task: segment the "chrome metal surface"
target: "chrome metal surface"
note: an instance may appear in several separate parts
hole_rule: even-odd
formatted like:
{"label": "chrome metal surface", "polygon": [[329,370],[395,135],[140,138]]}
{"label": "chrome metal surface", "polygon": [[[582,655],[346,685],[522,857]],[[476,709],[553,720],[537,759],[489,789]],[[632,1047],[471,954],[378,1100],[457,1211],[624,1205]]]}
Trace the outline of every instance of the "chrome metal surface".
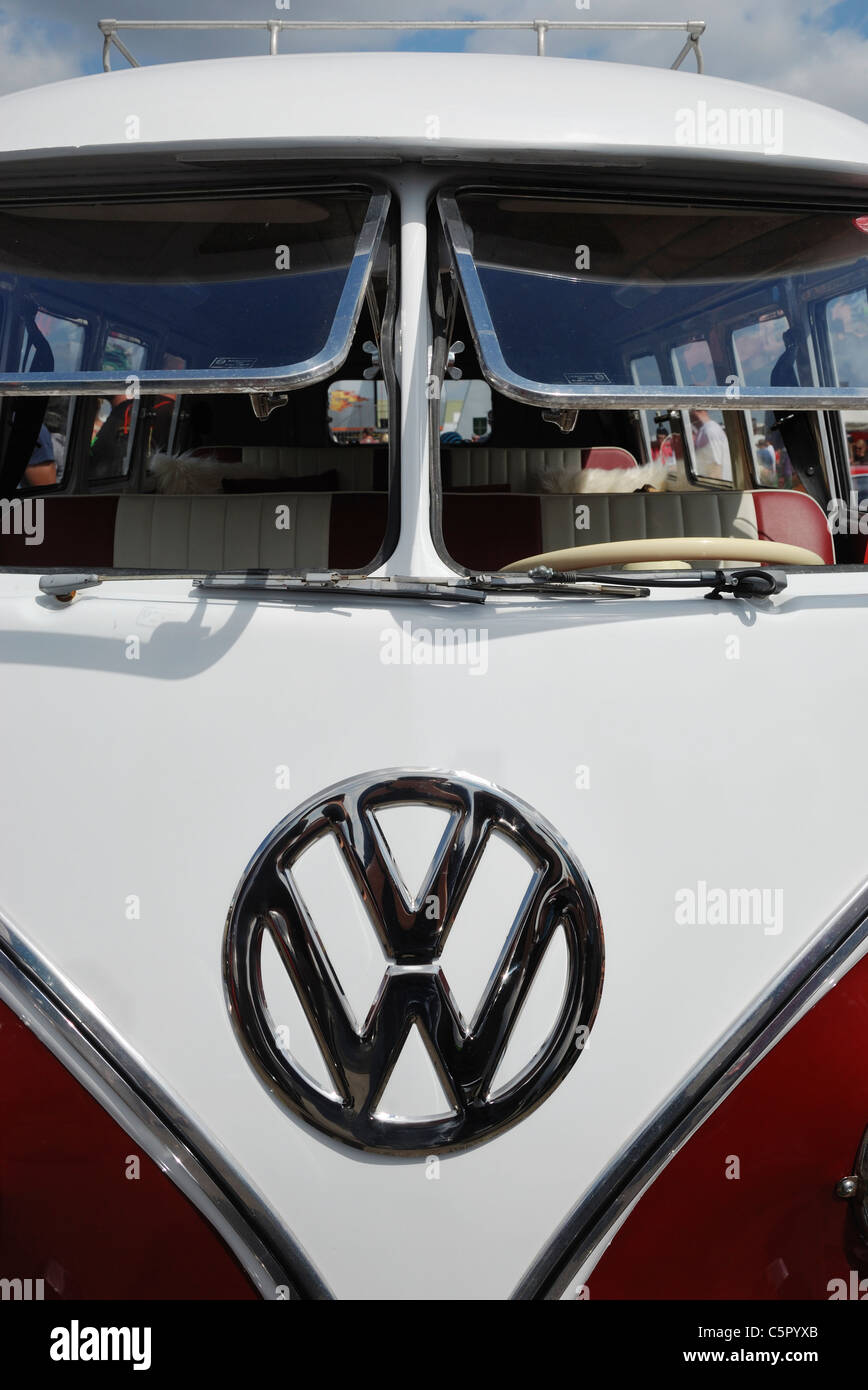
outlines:
{"label": "chrome metal surface", "polygon": [[840,1179],[836,1185],[836,1196],[842,1200],[849,1200],[859,1193],[859,1179],[854,1175],[849,1175]]}
{"label": "chrome metal surface", "polygon": [[0,996],[96,1100],[162,1169],[224,1239],[264,1298],[282,1300],[289,1296],[320,1299],[333,1297],[307,1257],[254,1188],[233,1167],[224,1152],[213,1145],[177,1101],[155,1079],[94,1006],[67,982],[4,916],[0,915]]}
{"label": "chrome metal surface", "polygon": [[268,419],[270,415],[288,403],[288,395],[283,392],[278,393],[251,393],[250,399],[253,412],[257,419],[263,421]]}
{"label": "chrome metal surface", "polygon": [[[723,1042],[691,1072],[677,1092],[606,1168],[541,1252],[511,1296],[517,1300],[559,1298],[579,1272],[584,1270],[633,1204],[671,1158],[751,1068],[818,999],[868,950],[868,885],[863,885],[822,928],[805,951],[785,970],[754,1009],[738,1020]],[[867,1132],[860,1153],[868,1164]]]}
{"label": "chrome metal surface", "polygon": [[[390,192],[373,192],[327,341],[319,354],[301,363],[272,368],[253,374],[246,368],[223,368],[203,374],[195,371],[142,371],[136,374],[142,394],[179,393],[271,393],[298,389],[328,378],[340,367],[349,353],[391,203]],[[122,373],[76,372],[65,376],[55,373],[0,374],[0,395],[45,395],[47,387],[50,394],[91,395],[124,394],[128,388],[128,376]]]}
{"label": "chrome metal surface", "polygon": [[741,386],[735,399],[732,386],[722,385],[700,390],[675,385],[651,388],[628,385],[560,384],[535,382],[512,371],[503,356],[457,202],[451,194],[440,193],[438,201],[444,232],[451,252],[474,343],[484,377],[500,392],[524,403],[555,408],[563,412],[571,408],[622,409],[716,408],[733,410],[774,409],[846,410],[868,406],[868,392],[863,388],[835,388],[808,386],[799,391],[778,387],[753,390]]}
{"label": "chrome metal surface", "polygon": [[111,71],[111,49],[113,44],[133,66],[140,66],[118,37],[119,31],[265,31],[268,35],[269,55],[278,54],[278,40],[281,32],[332,31],[530,31],[536,34],[538,56],[546,56],[546,33],[551,30],[579,32],[584,30],[618,32],[655,31],[686,33],[687,39],[671,67],[679,68],[690,52],[694,53],[698,71],[703,73],[703,60],[699,42],[707,27],[705,21],[569,21],[547,20],[506,21],[446,20],[441,21],[267,20],[120,20],[112,19],[98,20],[98,27],[103,35],[102,55],[104,71]]}
{"label": "chrome metal surface", "polygon": [[[447,773],[388,770],[360,775],[330,788],[285,819],[262,845],[246,871],[231,906],[224,941],[224,976],[229,1009],[240,1043],[268,1089],[315,1128],[354,1147],[397,1155],[427,1154],[473,1145],[516,1123],[546,1099],[580,1057],[576,1030],[593,1026],[603,985],[603,936],[595,897],[581,869],[556,831],[524,803],[488,783]],[[364,905],[388,963],[380,989],[360,1033],[294,878],[293,865],[306,849],[331,834]],[[528,857],[534,875],[514,922],[503,921],[504,946],[472,1021],[462,1017],[441,967],[440,956],[490,836],[497,831]],[[562,926],[569,960],[564,994],[546,1043],[519,1076],[492,1094],[492,1081],[547,946]],[[335,1094],[326,1094],[279,1046],[263,989],[260,953],[269,935],[292,982],[331,1075]],[[415,899],[408,895],[376,817],[377,810],[399,806],[437,806],[451,817],[425,883]],[[422,1034],[452,1112],[423,1120],[382,1116],[376,1108],[414,1022]]]}

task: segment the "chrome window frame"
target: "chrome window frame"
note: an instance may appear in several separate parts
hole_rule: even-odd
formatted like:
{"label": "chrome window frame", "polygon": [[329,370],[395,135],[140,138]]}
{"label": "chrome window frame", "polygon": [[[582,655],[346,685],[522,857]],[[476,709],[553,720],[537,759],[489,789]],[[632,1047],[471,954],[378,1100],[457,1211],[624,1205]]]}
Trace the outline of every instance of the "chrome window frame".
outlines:
{"label": "chrome window frame", "polygon": [[[453,186],[438,193],[437,204],[481,369],[493,388],[521,402],[542,407],[616,409],[675,408],[746,409],[759,408],[804,410],[843,409],[868,402],[868,384],[864,389],[812,387],[797,391],[787,388],[767,388],[759,392],[740,389],[737,406],[733,406],[730,387],[721,386],[701,391],[675,387],[641,390],[631,385],[579,385],[536,382],[511,370],[504,358],[457,201],[458,188]],[[499,190],[493,185],[488,191],[495,193]]]}
{"label": "chrome window frame", "polygon": [[[182,393],[215,394],[294,390],[325,380],[340,368],[350,351],[391,204],[391,193],[384,187],[368,187],[359,183],[358,190],[369,194],[369,203],[327,340],[320,352],[304,361],[254,372],[247,368],[224,369],[204,374],[200,371],[144,371],[137,374],[141,394]],[[0,373],[0,396],[37,395],[52,394],[89,395],[122,394],[128,389],[127,374],[111,374],[90,371],[73,373],[63,378],[53,373],[25,374]],[[130,196],[129,202],[147,201],[142,197]]]}

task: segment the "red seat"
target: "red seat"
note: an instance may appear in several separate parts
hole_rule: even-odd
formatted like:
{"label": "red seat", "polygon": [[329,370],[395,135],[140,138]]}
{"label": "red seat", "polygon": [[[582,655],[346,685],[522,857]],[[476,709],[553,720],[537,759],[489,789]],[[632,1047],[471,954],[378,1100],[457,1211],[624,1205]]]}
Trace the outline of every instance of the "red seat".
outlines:
{"label": "red seat", "polygon": [[817,502],[805,493],[786,490],[755,490],[752,495],[755,505],[759,538],[800,546],[815,552],[829,565],[835,563],[834,546],[827,516]]}
{"label": "red seat", "polygon": [[604,470],[625,469],[631,469],[638,466],[637,461],[628,451],[621,447],[593,447],[583,451],[583,469],[595,468]]}

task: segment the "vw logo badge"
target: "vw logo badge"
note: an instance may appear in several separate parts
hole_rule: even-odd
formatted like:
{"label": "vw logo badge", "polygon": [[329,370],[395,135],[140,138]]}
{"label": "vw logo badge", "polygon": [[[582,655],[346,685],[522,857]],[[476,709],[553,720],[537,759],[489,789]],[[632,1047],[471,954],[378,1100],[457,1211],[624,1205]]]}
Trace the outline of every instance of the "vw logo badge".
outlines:
{"label": "vw logo badge", "polygon": [[[597,904],[585,874],[555,830],[528,806],[496,787],[465,775],[395,770],[360,775],[323,792],[281,822],[256,853],[233,899],[224,939],[224,973],[230,1015],[243,1048],[268,1088],[299,1116],[334,1139],[359,1148],[391,1155],[424,1155],[472,1146],[515,1124],[547,1098],[577,1062],[598,1009],[603,979],[603,936]],[[294,866],[304,852],[323,836],[332,835],[385,956],[385,976],[364,1025],[357,1025],[293,875]],[[503,921],[503,949],[471,1023],[466,1022],[453,999],[440,957],[491,834],[505,836],[530,864],[531,881],[514,921]],[[519,1074],[498,1091],[491,1086],[547,947],[561,927],[566,944],[566,982],[545,1042]],[[294,988],[334,1083],[328,1094],[279,1044],[263,988],[262,949],[268,935]],[[436,807],[449,814],[447,828],[421,891],[411,900],[377,820],[377,812],[404,806]],[[377,1106],[413,1025],[420,1031],[451,1107],[447,1115],[418,1120],[380,1113]]]}

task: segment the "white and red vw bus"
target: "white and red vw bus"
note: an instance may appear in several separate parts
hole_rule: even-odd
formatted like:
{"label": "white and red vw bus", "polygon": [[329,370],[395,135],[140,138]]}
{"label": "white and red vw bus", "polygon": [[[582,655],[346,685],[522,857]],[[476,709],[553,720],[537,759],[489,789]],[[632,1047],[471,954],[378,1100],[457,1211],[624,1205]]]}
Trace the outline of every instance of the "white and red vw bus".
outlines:
{"label": "white and red vw bus", "polygon": [[402,53],[277,54],[117,71],[13,94],[0,100],[0,656],[6,740],[0,845],[0,1276],[5,1298],[865,1299],[868,1228],[868,839],[859,712],[868,698],[868,516],[860,471],[868,403],[868,126],[812,103],[695,73],[534,56]]}

